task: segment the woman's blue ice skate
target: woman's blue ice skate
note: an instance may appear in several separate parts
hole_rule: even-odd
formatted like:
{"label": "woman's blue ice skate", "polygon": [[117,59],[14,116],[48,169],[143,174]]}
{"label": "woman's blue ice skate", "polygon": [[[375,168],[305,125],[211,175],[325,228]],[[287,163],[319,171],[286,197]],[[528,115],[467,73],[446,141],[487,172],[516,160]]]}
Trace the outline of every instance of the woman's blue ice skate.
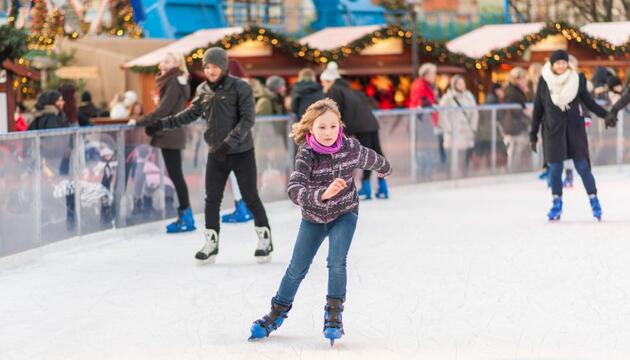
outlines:
{"label": "woman's blue ice skate", "polygon": [[325,307],[324,322],[324,329],[323,331],[325,338],[329,339],[332,347],[337,339],[341,338],[344,334],[342,318],[343,306],[341,299],[327,298],[327,303]]}
{"label": "woman's blue ice skate", "polygon": [[286,318],[291,306],[288,307],[279,305],[272,302],[271,309],[268,315],[263,316],[263,318],[255,321],[250,329],[251,335],[249,339],[250,341],[268,337],[270,333],[278,329]]}
{"label": "woman's blue ice skate", "polygon": [[553,204],[548,214],[548,217],[549,221],[555,221],[560,220],[563,205],[562,198],[557,196],[554,196],[553,200]]}
{"label": "woman's blue ice skate", "polygon": [[601,221],[602,213],[601,205],[596,195],[592,197],[590,197],[590,203],[592,210],[593,216],[599,221]]}

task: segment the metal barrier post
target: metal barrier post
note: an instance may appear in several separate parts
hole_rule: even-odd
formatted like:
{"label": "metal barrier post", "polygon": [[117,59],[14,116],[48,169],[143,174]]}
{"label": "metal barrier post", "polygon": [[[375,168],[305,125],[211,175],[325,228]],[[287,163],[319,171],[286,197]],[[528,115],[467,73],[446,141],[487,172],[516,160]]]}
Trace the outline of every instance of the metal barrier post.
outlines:
{"label": "metal barrier post", "polygon": [[[458,129],[458,122],[454,120],[450,131],[451,139],[450,146],[451,144],[451,152],[450,150],[451,155],[450,178],[453,179],[458,175],[458,169],[459,161],[458,156],[457,141],[458,139],[456,138]],[[450,115],[445,115],[448,116]]]}
{"label": "metal barrier post", "polygon": [[410,164],[411,178],[414,183],[417,182],[417,148],[416,144],[417,138],[416,129],[418,112],[414,109],[412,109],[409,115],[409,122],[410,142],[409,147],[410,145]]}
{"label": "metal barrier post", "polygon": [[116,182],[114,194],[114,205],[116,216],[115,226],[120,227],[126,226],[127,211],[125,191],[126,187],[126,167],[125,144],[125,131],[121,129],[117,131],[116,138]]}
{"label": "metal barrier post", "polygon": [[80,141],[82,137],[80,132],[77,132],[72,135],[74,139],[74,151],[70,154],[73,174],[74,192],[74,212],[76,224],[77,236],[82,234],[81,225],[82,221],[81,212],[81,187],[80,160],[79,155],[84,154],[83,147],[83,143],[84,142]]}
{"label": "metal barrier post", "polygon": [[491,111],[491,173],[496,175],[497,167],[497,143],[496,145],[497,139],[497,111],[495,107]]}
{"label": "metal barrier post", "polygon": [[36,228],[35,232],[36,236],[35,243],[39,246],[43,245],[42,232],[42,193],[41,189],[42,183],[42,168],[41,145],[41,138],[39,132],[35,137],[35,141],[34,145],[35,151],[34,183],[34,200],[35,220]]}
{"label": "metal barrier post", "polygon": [[616,161],[618,165],[622,165],[624,161],[624,124],[625,110],[621,110],[618,115],[617,135],[616,148]]}
{"label": "metal barrier post", "polygon": [[158,154],[159,178],[160,179],[159,188],[160,195],[158,199],[158,205],[161,211],[161,218],[164,219],[166,218],[166,205],[165,180],[164,182],[165,170],[164,172],[165,166],[164,159],[163,159],[161,151],[157,151]]}

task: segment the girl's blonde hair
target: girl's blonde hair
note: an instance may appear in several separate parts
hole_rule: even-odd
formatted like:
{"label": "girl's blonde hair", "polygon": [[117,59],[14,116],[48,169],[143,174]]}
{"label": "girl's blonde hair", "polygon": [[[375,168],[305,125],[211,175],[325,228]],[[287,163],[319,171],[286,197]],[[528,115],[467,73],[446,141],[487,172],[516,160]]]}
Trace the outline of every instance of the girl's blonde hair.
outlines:
{"label": "girl's blonde hair", "polygon": [[188,79],[189,74],[190,75],[188,70],[184,56],[180,53],[172,52],[168,52],[164,55],[169,57],[174,60],[177,65],[177,66],[183,73]]}
{"label": "girl's blonde hair", "polygon": [[328,112],[331,112],[336,115],[339,120],[341,126],[343,126],[340,113],[336,102],[329,98],[325,98],[312,104],[308,107],[298,123],[293,124],[291,133],[289,134],[289,138],[293,138],[296,144],[300,144],[305,141],[305,136],[312,128],[315,120],[319,117]]}

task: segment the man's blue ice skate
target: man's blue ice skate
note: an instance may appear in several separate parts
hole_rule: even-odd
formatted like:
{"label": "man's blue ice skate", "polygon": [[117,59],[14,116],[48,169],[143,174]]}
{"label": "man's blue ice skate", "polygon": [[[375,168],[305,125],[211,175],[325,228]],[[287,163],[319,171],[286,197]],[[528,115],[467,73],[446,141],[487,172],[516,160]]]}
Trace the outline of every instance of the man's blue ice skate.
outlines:
{"label": "man's blue ice skate", "polygon": [[563,205],[562,198],[558,196],[554,196],[553,200],[553,204],[548,214],[549,221],[555,221],[560,220]]}
{"label": "man's blue ice skate", "polygon": [[277,330],[282,324],[292,306],[287,306],[289,307],[279,305],[272,302],[271,309],[268,315],[263,316],[263,318],[255,321],[251,327],[251,335],[249,339],[250,341],[264,338],[269,336],[271,332]]}
{"label": "man's blue ice skate", "polygon": [[372,196],[371,191],[371,185],[369,179],[366,179],[362,181],[362,183],[361,187],[357,193],[360,199],[363,200],[370,200]]}
{"label": "man's blue ice skate", "polygon": [[189,208],[178,210],[178,219],[174,222],[166,226],[167,233],[176,233],[187,232],[196,230],[194,219],[191,208]]}
{"label": "man's blue ice skate", "polygon": [[592,197],[590,197],[590,203],[592,210],[593,216],[599,221],[601,221],[602,213],[601,205],[596,195]]}
{"label": "man's blue ice skate", "polygon": [[242,199],[235,202],[235,209],[233,213],[222,215],[222,223],[244,223],[249,221],[253,219],[253,215],[246,205]]}
{"label": "man's blue ice skate", "polygon": [[375,193],[376,198],[381,199],[387,199],[389,198],[388,191],[388,186],[387,181],[383,178],[379,178],[378,181],[378,186],[376,194]]}
{"label": "man's blue ice skate", "polygon": [[344,334],[342,318],[343,306],[341,299],[327,298],[327,303],[325,307],[324,322],[324,329],[323,331],[325,338],[329,339],[332,347],[337,339],[341,338]]}

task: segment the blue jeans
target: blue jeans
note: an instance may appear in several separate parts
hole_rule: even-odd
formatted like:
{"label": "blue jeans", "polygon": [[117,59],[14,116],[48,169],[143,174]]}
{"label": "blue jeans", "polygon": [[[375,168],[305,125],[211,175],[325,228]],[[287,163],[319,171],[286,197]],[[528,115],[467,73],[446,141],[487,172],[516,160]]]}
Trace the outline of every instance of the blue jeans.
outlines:
{"label": "blue jeans", "polygon": [[[597,195],[597,190],[595,180],[593,176],[589,162],[585,159],[574,159],[575,167],[581,178],[587,193],[590,195]],[[549,164],[550,182],[553,195],[562,196],[563,189],[562,176],[564,165],[563,162]]]}
{"label": "blue jeans", "polygon": [[329,274],[328,285],[328,297],[345,300],[347,279],[346,260],[358,219],[358,215],[354,213],[349,213],[341,216],[333,221],[326,224],[317,224],[302,220],[289,266],[285,273],[276,296],[271,300],[276,304],[289,307],[293,302],[299,286],[307,273],[312,262],[323,240],[328,236],[329,240],[329,250],[327,261]]}

